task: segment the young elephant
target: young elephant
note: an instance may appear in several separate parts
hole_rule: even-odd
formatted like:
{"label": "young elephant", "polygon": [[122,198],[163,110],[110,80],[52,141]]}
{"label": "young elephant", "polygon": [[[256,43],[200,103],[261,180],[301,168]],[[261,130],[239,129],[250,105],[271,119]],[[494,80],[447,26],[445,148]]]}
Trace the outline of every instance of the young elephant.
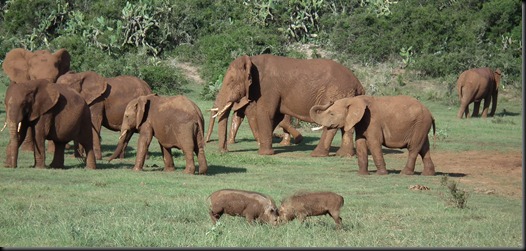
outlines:
{"label": "young elephant", "polygon": [[346,131],[354,128],[356,132],[356,151],[359,169],[359,174],[368,174],[368,147],[370,151],[377,169],[377,174],[387,174],[386,165],[382,153],[382,145],[389,148],[407,148],[409,153],[405,167],[401,172],[402,174],[413,175],[417,155],[422,157],[424,168],[422,175],[435,175],[435,168],[431,159],[428,133],[432,125],[435,135],[435,122],[430,111],[416,99],[408,96],[388,96],[384,97],[358,96],[356,97],[339,99],[333,103],[313,106],[310,111],[310,115],[316,123],[329,128],[342,128]]}
{"label": "young elephant", "polygon": [[277,225],[279,217],[277,208],[272,198],[269,196],[256,192],[232,189],[224,189],[213,192],[208,198],[209,202],[209,213],[213,223],[215,225],[217,221],[224,213],[233,216],[242,216],[246,218],[249,223],[253,223],[254,220],[275,225]]}
{"label": "young elephant", "polygon": [[165,167],[164,171],[172,171],[175,169],[173,160],[170,149],[174,147],[183,151],[186,162],[184,173],[195,174],[194,152],[197,156],[199,167],[199,174],[205,174],[208,168],[204,150],[205,145],[204,138],[204,120],[201,111],[197,105],[187,97],[180,95],[169,97],[151,94],[138,97],[130,101],[127,106],[123,118],[123,122],[121,128],[121,134],[116,150],[109,160],[110,161],[119,156],[125,145],[130,139],[134,132],[138,131],[140,135],[138,140],[138,144],[135,165],[133,170],[138,171],[142,170],[149,145],[154,135],[156,137],[162,149]]}
{"label": "young elephant", "polygon": [[340,216],[340,209],[344,203],[344,198],[341,196],[333,192],[298,192],[282,200],[279,210],[279,215],[280,222],[292,221],[296,218],[303,222],[306,217],[324,215],[329,214],[334,220],[339,230],[341,227],[342,220]]}
{"label": "young elephant", "polygon": [[6,157],[5,166],[13,168],[17,167],[19,149],[29,130],[34,136],[32,143],[35,161],[33,166],[40,168],[45,168],[45,139],[50,140],[55,144],[54,157],[49,167],[56,168],[64,168],[64,147],[70,141],[75,141],[81,144],[86,151],[86,169],[96,169],[95,155],[93,149],[90,111],[84,99],[76,92],[66,87],[60,86],[43,79],[37,79],[10,85],[7,89],[5,98],[6,114],[6,125],[8,125],[10,136],[9,142],[6,148]]}

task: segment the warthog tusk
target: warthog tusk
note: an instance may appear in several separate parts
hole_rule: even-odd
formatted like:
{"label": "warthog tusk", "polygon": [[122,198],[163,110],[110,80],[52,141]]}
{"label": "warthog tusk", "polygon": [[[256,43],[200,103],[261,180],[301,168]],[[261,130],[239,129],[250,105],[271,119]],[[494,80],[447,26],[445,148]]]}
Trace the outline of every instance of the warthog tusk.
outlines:
{"label": "warthog tusk", "polygon": [[119,139],[120,141],[122,137],[125,136],[125,135],[127,131],[128,130],[124,130],[119,137],[118,141]]}
{"label": "warthog tusk", "polygon": [[317,127],[311,128],[311,131],[315,131],[323,129],[324,126],[321,126]]}
{"label": "warthog tusk", "polygon": [[211,108],[210,111],[218,111],[220,109],[218,108]]}
{"label": "warthog tusk", "polygon": [[20,131],[22,124],[20,121],[18,124],[17,132],[21,132]]}
{"label": "warthog tusk", "polygon": [[233,102],[228,102],[223,109],[211,117],[215,118],[219,116],[220,118],[233,104]]}
{"label": "warthog tusk", "polygon": [[7,121],[5,121],[3,126],[1,130],[0,131],[1,132],[5,129],[7,125]]}

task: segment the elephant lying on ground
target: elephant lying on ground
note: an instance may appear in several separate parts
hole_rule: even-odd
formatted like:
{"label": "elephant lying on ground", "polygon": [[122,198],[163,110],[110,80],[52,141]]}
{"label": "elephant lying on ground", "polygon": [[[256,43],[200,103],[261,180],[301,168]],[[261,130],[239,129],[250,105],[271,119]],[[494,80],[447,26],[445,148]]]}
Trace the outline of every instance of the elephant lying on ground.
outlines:
{"label": "elephant lying on ground", "polygon": [[[2,67],[5,73],[9,78],[12,83],[27,82],[28,80],[43,79],[49,80],[50,82],[55,83],[58,77],[70,70],[70,64],[71,58],[69,52],[65,49],[60,49],[53,53],[46,50],[38,50],[33,52],[23,48],[16,48],[11,50],[7,53],[3,62]],[[29,151],[33,151],[33,135],[29,131],[22,146],[22,150]],[[52,143],[49,148],[53,148]]]}
{"label": "elephant lying on ground", "polygon": [[55,84],[43,79],[37,79],[10,85],[6,92],[5,100],[7,123],[9,129],[10,137],[6,150],[6,158],[5,167],[17,168],[18,149],[25,137],[28,130],[34,134],[33,147],[35,161],[34,166],[40,168],[45,168],[45,140],[51,140],[55,144],[54,157],[49,167],[56,168],[64,168],[64,147],[70,141],[75,141],[81,144],[86,151],[86,169],[96,169],[96,163],[93,149],[92,126],[89,108],[83,98],[76,92],[68,88]]}
{"label": "elephant lying on ground", "polygon": [[[500,69],[493,70],[489,68],[475,68],[462,72],[457,81],[457,88],[460,105],[457,115],[458,118],[462,118],[464,114],[466,118],[479,116],[479,110],[481,101],[484,100],[482,115],[483,118],[487,118],[490,102],[493,104],[489,116],[494,116],[497,105],[498,91],[501,75]],[[473,112],[471,116],[469,114],[469,105],[474,102]]]}
{"label": "elephant lying on ground", "polygon": [[[258,153],[262,155],[269,155],[274,154],[272,147],[272,140],[274,128],[282,121],[286,114],[307,122],[314,122],[309,115],[309,111],[312,106],[319,104],[324,104],[342,98],[366,94],[365,90],[358,79],[351,71],[335,61],[324,59],[296,59],[265,54],[250,57],[245,55],[237,58],[230,65],[226,72],[213,109],[217,108],[219,140],[219,148],[221,152],[228,152],[226,141],[228,115],[234,104],[238,103],[247,105],[253,101],[257,102],[256,117],[260,143]],[[319,143],[310,156],[328,156],[333,137],[338,129],[324,129]],[[353,156],[354,152],[352,137],[351,133],[343,133],[342,145],[336,154],[342,156]]]}
{"label": "elephant lying on ground", "polygon": [[356,134],[356,148],[359,170],[359,174],[368,174],[368,149],[370,151],[377,169],[377,174],[387,174],[386,166],[382,152],[382,145],[389,148],[408,148],[408,157],[405,167],[400,173],[410,175],[414,173],[416,159],[420,154],[424,166],[423,175],[435,175],[435,168],[431,159],[428,133],[432,125],[435,134],[435,122],[430,111],[416,99],[408,96],[388,96],[382,97],[360,96],[350,98],[344,98],[328,104],[313,106],[309,112],[315,122],[325,127],[334,128],[343,128],[347,131],[354,127]]}
{"label": "elephant lying on ground", "polygon": [[[234,144],[237,133],[240,126],[246,116],[248,118],[248,122],[253,135],[255,139],[259,145],[259,134],[257,126],[256,115],[256,106],[254,101],[249,104],[244,106],[239,107],[238,103],[234,104],[233,108],[234,112],[231,123],[231,128],[228,140],[228,144]],[[303,136],[301,134],[297,129],[292,126],[291,122],[291,118],[289,115],[285,115],[283,120],[278,124],[283,130],[283,136],[280,145],[285,146],[290,145],[291,134],[294,139],[294,144],[299,144],[303,140]],[[216,116],[218,112],[217,107],[211,111],[208,128],[206,136],[206,142],[210,142],[210,137],[213,130],[214,125]]]}
{"label": "elephant lying on ground", "polygon": [[[149,85],[141,79],[133,76],[120,76],[109,78],[103,77],[93,71],[77,72],[69,72],[59,77],[56,84],[68,86],[78,92],[85,100],[88,105],[91,112],[91,117],[94,127],[93,135],[99,135],[102,126],[113,131],[120,131],[124,112],[129,101],[142,95],[153,94]],[[98,160],[102,159],[101,146],[101,139],[97,136],[93,138],[95,155]],[[120,158],[124,158],[124,151],[121,152]]]}
{"label": "elephant lying on ground", "polygon": [[165,97],[154,94],[144,96],[141,96],[130,101],[127,106],[122,120],[121,133],[117,147],[114,153],[109,159],[110,161],[117,157],[123,150],[124,145],[129,141],[134,132],[138,131],[139,135],[135,165],[133,170],[138,171],[142,170],[148,148],[153,136],[157,139],[161,147],[163,155],[165,171],[172,171],[175,169],[173,159],[171,153],[171,148],[181,149],[185,157],[186,163],[184,173],[195,174],[194,152],[197,156],[199,167],[199,174],[206,174],[208,168],[204,149],[205,145],[204,136],[204,119],[200,109],[195,103],[185,96],[179,95],[171,97]]}

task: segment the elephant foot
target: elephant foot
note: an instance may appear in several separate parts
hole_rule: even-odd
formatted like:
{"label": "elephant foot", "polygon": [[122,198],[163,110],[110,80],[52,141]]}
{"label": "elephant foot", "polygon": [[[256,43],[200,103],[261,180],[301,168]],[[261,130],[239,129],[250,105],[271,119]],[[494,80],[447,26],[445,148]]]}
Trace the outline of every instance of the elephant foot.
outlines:
{"label": "elephant foot", "polygon": [[320,150],[316,148],[313,152],[311,152],[310,156],[313,157],[327,157],[329,155],[329,151],[327,150]]}
{"label": "elephant foot", "polygon": [[135,167],[131,170],[135,171],[139,172],[137,171],[142,171],[142,167]]}
{"label": "elephant foot", "polygon": [[292,145],[290,143],[290,139],[285,139],[285,138],[278,144],[281,146],[288,146]]}
{"label": "elephant foot", "polygon": [[422,173],[422,175],[427,176],[434,176],[435,174],[435,170],[424,169]]}
{"label": "elephant foot", "polygon": [[359,170],[358,173],[360,175],[369,175],[369,172],[366,170]]}
{"label": "elephant foot", "polygon": [[63,169],[64,167],[64,165],[62,164],[51,163],[49,166],[50,168],[55,169]]}
{"label": "elephant foot", "polygon": [[185,169],[183,172],[183,173],[193,175],[195,174],[195,170],[191,171],[193,170]]}
{"label": "elephant foot", "polygon": [[274,150],[272,149],[259,149],[258,152],[259,155],[272,155],[274,154]]}
{"label": "elephant foot", "polygon": [[341,148],[336,152],[336,156],[345,157],[352,157],[356,154],[355,153],[354,151],[346,150],[345,150]]}
{"label": "elephant foot", "polygon": [[412,175],[414,174],[414,170],[408,169],[410,168],[405,168],[399,173],[401,174],[408,175]]}
{"label": "elephant foot", "polygon": [[377,175],[387,175],[388,173],[386,169],[378,169],[376,172]]}
{"label": "elephant foot", "polygon": [[164,170],[166,172],[174,172],[175,170],[175,168],[173,167],[165,167]]}
{"label": "elephant foot", "polygon": [[294,144],[298,144],[302,142],[303,138],[303,136],[301,135],[296,136],[298,137],[294,137]]}

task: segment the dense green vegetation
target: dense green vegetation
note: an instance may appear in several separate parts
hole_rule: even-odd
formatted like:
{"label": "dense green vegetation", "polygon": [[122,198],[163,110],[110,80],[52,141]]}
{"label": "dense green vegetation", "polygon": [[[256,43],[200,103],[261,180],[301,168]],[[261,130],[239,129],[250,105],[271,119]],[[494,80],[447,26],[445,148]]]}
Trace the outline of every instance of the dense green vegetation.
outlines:
{"label": "dense green vegetation", "polygon": [[[413,0],[396,1],[374,0],[331,1],[319,0],[239,0],[235,1],[215,0],[145,0],[135,1],[113,0],[109,1],[33,0],[17,0],[0,2],[0,61],[11,48],[23,47],[33,50],[67,48],[73,56],[72,69],[78,71],[92,70],[108,77],[125,74],[137,75],[145,79],[159,92],[182,92],[186,82],[182,73],[173,71],[170,59],[188,61],[200,66],[202,79],[212,84],[221,77],[229,63],[239,55],[269,53],[296,57],[319,56],[315,51],[310,55],[299,53],[294,45],[301,44],[315,45],[317,49],[333,52],[327,56],[336,59],[348,66],[352,64],[371,65],[394,61],[398,67],[415,70],[421,76],[446,79],[450,83],[463,70],[473,67],[499,67],[504,72],[502,83],[503,87],[521,88],[521,2],[517,0],[441,0],[435,1]],[[214,97],[205,90],[203,96]]]}

